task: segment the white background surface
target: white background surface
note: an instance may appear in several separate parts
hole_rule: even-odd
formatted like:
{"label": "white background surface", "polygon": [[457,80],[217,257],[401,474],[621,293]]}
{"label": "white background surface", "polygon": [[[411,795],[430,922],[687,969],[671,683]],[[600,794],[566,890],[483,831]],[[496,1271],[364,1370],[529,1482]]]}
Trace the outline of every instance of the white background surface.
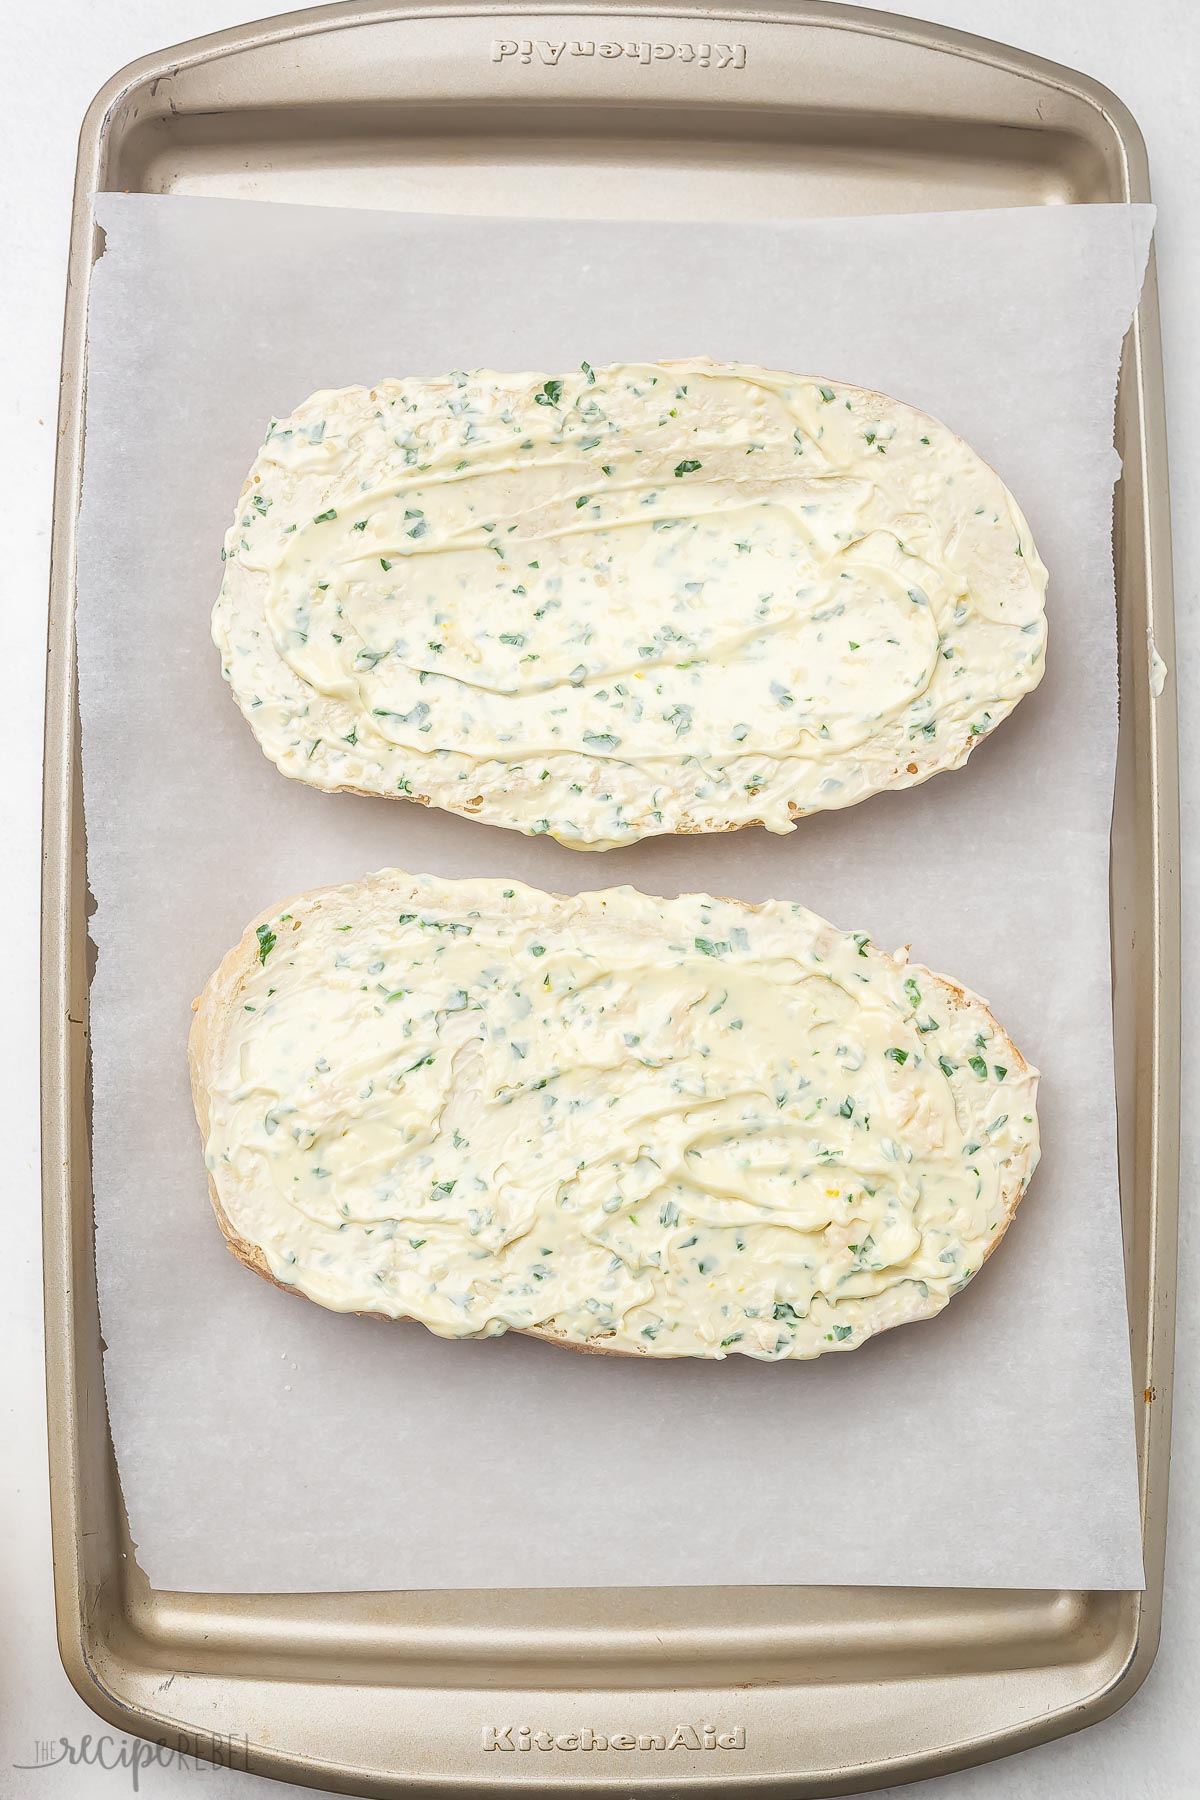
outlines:
{"label": "white background surface", "polygon": [[[723,223],[717,258],[710,222],[453,219],[239,200],[108,194],[96,202],[107,245],[90,285],[87,440],[77,563],[80,700],[97,966],[91,992],[97,1264],[109,1416],[139,1564],[155,1587],[245,1590],[790,1582],[1088,1588],[1140,1586],[1142,1569],[1115,1145],[1107,895],[1117,703],[1111,550],[1112,420],[1120,347],[1140,287],[1150,208],[1040,207],[871,219]],[[983,1281],[932,1329],[780,1379],[780,1371],[734,1358],[720,1369],[613,1365],[520,1342],[470,1346],[348,1322],[242,1279],[212,1227],[180,1037],[193,995],[262,902],[396,861],[439,876],[491,875],[568,893],[628,881],[652,895],[694,890],[807,905],[981,991],[1043,1073],[1037,1195]],[[1047,674],[989,749],[954,778],[806,822],[793,836],[670,837],[593,857],[429,809],[402,809],[282,783],[231,705],[208,634],[216,549],[263,419],[287,397],[388,367],[604,367],[684,340],[774,368],[792,357],[915,400],[957,428],[1020,497],[1053,580]],[[536,1463],[485,1421],[587,1418]],[[672,1530],[613,1533],[614,1493]],[[474,256],[488,268],[488,306],[453,282]],[[168,919],[171,945],[146,1005],[147,952]],[[705,1432],[662,1434],[672,1410],[703,1409]],[[603,271],[646,265],[635,300]],[[169,531],[140,534],[149,492]],[[756,269],[756,281],[730,293],[728,264]],[[269,344],[243,326],[257,311],[272,322]],[[528,270],[538,270],[538,318],[529,318]],[[1044,923],[1070,916],[1069,942]]]}
{"label": "white background surface", "polygon": [[[71,185],[78,123],[92,94],[114,69],[148,50],[261,14],[262,4],[205,0],[2,0],[5,45],[0,139],[0,396],[0,483],[8,554],[1,560],[4,704],[0,711],[0,845],[0,941],[7,945],[5,1030],[0,1035],[0,1142],[4,1144],[7,1302],[0,1314],[0,1352],[5,1370],[0,1575],[4,1612],[0,1657],[0,1794],[53,1800],[127,1790],[128,1774],[63,1768],[20,1773],[11,1765],[32,1760],[36,1739],[79,1736],[101,1728],[65,1682],[55,1651],[47,1517],[38,1258],[36,950],[42,666],[57,375]],[[1179,649],[1172,675],[1186,701],[1200,679],[1196,568],[1200,549],[1200,481],[1187,450],[1200,422],[1200,353],[1193,326],[1200,248],[1193,222],[1200,133],[1195,88],[1200,69],[1200,12],[1186,0],[909,0],[914,13],[1003,39],[1088,71],[1118,91],[1139,119],[1149,145],[1156,202],[1171,445]],[[1188,1280],[1199,1252],[1188,1211],[1198,1164],[1194,1110],[1185,1099],[1180,1331],[1166,1617],[1160,1659],[1141,1693],[1115,1718],[1052,1746],[903,1792],[965,1800],[997,1796],[1035,1800],[1172,1800],[1195,1792],[1200,1659],[1200,1538],[1189,1515],[1200,1462],[1200,1408]],[[147,1770],[140,1786],[152,1799],[198,1792],[223,1797],[282,1794],[281,1787],[241,1775]],[[1195,876],[1200,734],[1183,704],[1185,918]],[[1196,975],[1186,971],[1184,1097],[1195,1091]]]}

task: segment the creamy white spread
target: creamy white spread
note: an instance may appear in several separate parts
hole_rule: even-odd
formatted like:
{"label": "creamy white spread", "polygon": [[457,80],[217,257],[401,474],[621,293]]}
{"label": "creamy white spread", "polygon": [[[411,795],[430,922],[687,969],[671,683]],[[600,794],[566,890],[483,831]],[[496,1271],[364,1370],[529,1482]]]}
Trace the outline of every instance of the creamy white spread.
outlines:
{"label": "creamy white spread", "polygon": [[1162,696],[1169,672],[1168,666],[1159,651],[1152,630],[1148,630],[1147,636],[1149,663],[1149,675],[1152,697],[1156,699]]}
{"label": "creamy white spread", "polygon": [[756,822],[785,833],[803,812],[844,806],[959,764],[1043,675],[1046,576],[1019,508],[996,474],[943,425],[899,402],[845,384],[701,360],[582,369],[563,377],[485,371],[317,393],[268,430],[224,546],[225,573],[212,624],[226,676],[263,749],[284,773],[320,787],[410,797],[579,848],[603,848],[663,832],[724,829]]}
{"label": "creamy white spread", "polygon": [[263,918],[206,991],[196,1026],[207,1167],[228,1228],[259,1250],[272,1276],[327,1307],[415,1319],[447,1338],[492,1337],[512,1328],[645,1355],[789,1359],[854,1348],[883,1328],[935,1314],[975,1273],[1006,1224],[1037,1162],[1036,1077],[978,999],[789,903],[744,906],[698,894],[662,901],[625,887],[566,899],[491,878],[456,881],[388,872],[299,900]]}

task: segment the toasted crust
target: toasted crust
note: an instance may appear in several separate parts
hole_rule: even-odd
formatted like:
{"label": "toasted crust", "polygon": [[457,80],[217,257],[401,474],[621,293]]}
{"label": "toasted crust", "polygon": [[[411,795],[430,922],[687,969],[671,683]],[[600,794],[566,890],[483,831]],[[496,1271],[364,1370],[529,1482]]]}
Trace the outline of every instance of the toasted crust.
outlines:
{"label": "toasted crust", "polygon": [[[263,910],[247,927],[238,943],[226,954],[195,1002],[187,1047],[192,1097],[203,1147],[209,1136],[209,1087],[220,1056],[224,1024],[237,1010],[238,987],[259,956],[258,925],[277,919],[282,909],[295,915],[295,930],[335,887],[312,890]],[[228,1218],[209,1173],[209,1197],[228,1248],[239,1261],[280,1290],[308,1299],[303,1291],[276,1280],[260,1248],[239,1233]],[[925,980],[941,989],[952,1008],[973,1007],[986,1017],[1014,1072],[1025,1072],[1028,1062],[984,1002],[956,983],[916,964]],[[1003,1192],[1003,1221],[990,1240],[980,1261],[987,1261],[1010,1226],[1033,1169],[1028,1155],[1012,1164]],[[647,1351],[613,1347],[601,1337],[578,1343],[544,1327],[511,1328],[515,1332],[580,1353],[645,1359]],[[356,1315],[392,1324],[417,1322],[364,1310]],[[748,911],[760,910],[754,903],[723,896]],[[653,1361],[672,1360],[671,1353],[656,1352]],[[570,897],[547,892],[546,898],[561,901]]]}

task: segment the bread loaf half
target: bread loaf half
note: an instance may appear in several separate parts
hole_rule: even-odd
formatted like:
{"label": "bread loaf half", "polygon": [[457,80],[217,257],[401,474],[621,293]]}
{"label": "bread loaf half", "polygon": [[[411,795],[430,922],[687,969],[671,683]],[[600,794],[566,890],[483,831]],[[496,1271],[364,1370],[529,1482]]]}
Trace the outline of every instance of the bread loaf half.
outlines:
{"label": "bread loaf half", "polygon": [[978,997],[789,903],[744,904],[697,894],[661,901],[626,887],[565,898],[497,879],[448,880],[387,870],[359,882],[308,894],[263,914],[222,962],[198,1002],[191,1038],[192,1084],[216,1213],[233,1252],[262,1275],[331,1309],[418,1320],[442,1336],[469,1339],[518,1330],[578,1349],[647,1356],[801,1358],[856,1348],[881,1329],[935,1314],[977,1271],[1004,1233],[1037,1162],[1036,1075]]}
{"label": "bread loaf half", "polygon": [[270,428],[239,501],[212,626],[226,677],[265,754],[287,775],[318,786],[414,800],[589,850],[665,833],[723,831],[754,823],[785,833],[802,813],[840,807],[958,766],[1042,677],[1046,575],[1021,512],[998,476],[946,426],[900,402],[847,384],[702,359],[582,370],[558,377],[486,371],[317,393]]}

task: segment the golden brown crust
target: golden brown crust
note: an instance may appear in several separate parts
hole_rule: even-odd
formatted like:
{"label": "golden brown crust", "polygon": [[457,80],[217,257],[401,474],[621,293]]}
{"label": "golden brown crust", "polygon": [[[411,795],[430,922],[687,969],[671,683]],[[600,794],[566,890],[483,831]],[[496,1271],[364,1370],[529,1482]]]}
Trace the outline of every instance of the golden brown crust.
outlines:
{"label": "golden brown crust", "polygon": [[[967,733],[956,753],[943,757],[924,770],[914,762],[896,766],[886,787],[880,791],[897,792],[921,785],[938,774],[960,768],[975,749],[986,740],[990,733]],[[436,802],[425,794],[386,790],[370,790],[351,785],[338,785],[320,790],[332,793],[346,793],[365,798],[401,801],[426,807],[435,806],[453,816],[472,818],[477,816],[482,806],[482,800],[451,806]],[[687,818],[666,832],[646,835],[716,835],[764,826],[761,818],[718,822]],[[804,808],[792,801],[787,801],[787,811],[792,820],[815,816],[825,808]],[[279,763],[274,764],[289,779],[296,778]],[[566,847],[579,847],[569,842]],[[629,844],[642,840],[630,839]]]}
{"label": "golden brown crust", "polygon": [[[191,1090],[203,1148],[207,1142],[209,1123],[209,1081],[219,1057],[222,1022],[234,1015],[237,990],[243,975],[251,969],[259,953],[257,926],[277,920],[282,909],[295,914],[292,930],[303,929],[302,910],[318,906],[326,895],[337,890],[331,886],[304,893],[264,910],[249,924],[238,943],[225,956],[193,1005],[193,1020],[189,1034],[188,1053]],[[224,1210],[210,1172],[208,1179],[209,1196],[220,1228],[230,1251],[239,1261],[282,1291],[308,1299],[307,1294],[275,1278],[260,1248],[236,1232]],[[1024,1072],[1028,1062],[984,1002],[956,983],[919,965],[912,965],[944,990],[951,1006],[981,1008],[1014,1070]],[[580,1353],[645,1359],[647,1353],[639,1349],[619,1349],[600,1340],[574,1341],[543,1327],[513,1329],[516,1333]],[[1029,1170],[1014,1168],[1014,1185],[1004,1193],[1004,1220],[988,1244],[980,1262],[986,1261],[1007,1231],[1025,1189]],[[386,1314],[363,1311],[355,1315],[391,1324],[415,1322]],[[762,910],[758,904],[727,896],[721,897],[752,912]],[[547,900],[570,900],[571,896],[547,892]],[[670,1360],[671,1353],[657,1352],[653,1361]]]}

